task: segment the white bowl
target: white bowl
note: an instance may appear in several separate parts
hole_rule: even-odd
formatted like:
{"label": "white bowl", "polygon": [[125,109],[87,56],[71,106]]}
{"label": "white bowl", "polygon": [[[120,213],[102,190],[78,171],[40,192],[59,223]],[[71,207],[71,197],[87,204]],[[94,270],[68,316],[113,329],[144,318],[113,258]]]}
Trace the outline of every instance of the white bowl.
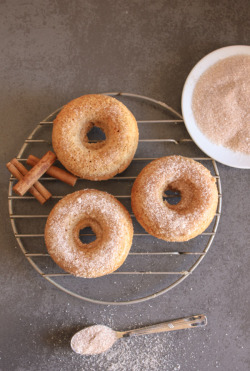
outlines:
{"label": "white bowl", "polygon": [[185,125],[192,139],[202,151],[212,158],[219,162],[232,167],[250,169],[250,155],[239,153],[241,152],[235,152],[221,145],[218,145],[214,143],[201,132],[195,120],[192,108],[192,96],[197,82],[203,73],[209,68],[217,62],[228,57],[238,55],[250,55],[250,46],[238,45],[234,46],[229,46],[214,51],[207,55],[198,62],[191,71],[185,82],[182,94],[182,112]]}

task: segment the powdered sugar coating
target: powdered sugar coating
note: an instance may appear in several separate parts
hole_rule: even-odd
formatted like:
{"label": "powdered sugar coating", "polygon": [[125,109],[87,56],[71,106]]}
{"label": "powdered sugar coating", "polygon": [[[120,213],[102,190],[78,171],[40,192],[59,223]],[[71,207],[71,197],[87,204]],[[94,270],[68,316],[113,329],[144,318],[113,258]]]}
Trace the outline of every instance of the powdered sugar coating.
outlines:
{"label": "powdered sugar coating", "polygon": [[84,354],[89,355],[98,354],[104,352],[110,348],[114,343],[117,339],[116,333],[110,328],[106,326],[102,325],[94,325],[96,326],[91,326],[84,329],[75,334],[71,340],[71,346],[73,350],[77,353],[84,355]]}
{"label": "powdered sugar coating", "polygon": [[205,135],[215,143],[243,153],[250,154],[250,111],[249,107],[250,95],[250,55],[238,55],[221,60],[208,69],[199,79],[194,90],[192,101],[192,107],[197,124]]}
{"label": "powdered sugar coating", "polygon": [[[156,237],[169,241],[186,241],[196,236],[206,229],[212,220],[217,207],[218,195],[215,180],[204,166],[199,163],[187,158],[179,156],[171,156],[158,159],[147,165],[141,172],[134,183],[132,191],[132,209],[137,219],[140,223],[148,232]],[[180,190],[181,196],[181,201],[176,205],[170,205],[167,201],[163,201],[163,192],[168,189]]]}
{"label": "powdered sugar coating", "polygon": [[[138,145],[139,134],[136,120],[133,115],[126,106],[114,98],[107,96],[95,94],[83,96],[73,100],[65,105],[54,121],[52,136],[52,142],[55,153],[62,164],[72,173],[82,178],[93,180],[102,180],[111,178],[116,174],[125,170],[132,160]],[[88,143],[87,133],[92,126],[97,126],[103,130],[107,140],[97,143]]]}
{"label": "powdered sugar coating", "polygon": [[[45,240],[48,251],[57,264],[67,271],[75,275],[88,278],[101,276],[112,272],[117,269],[125,260],[132,244],[133,232],[132,222],[128,212],[120,202],[108,193],[91,189],[85,189],[68,195],[58,202],[51,212],[48,218],[45,229]],[[83,244],[79,238],[79,230],[88,226],[90,226],[96,235],[96,240],[88,244]]]}

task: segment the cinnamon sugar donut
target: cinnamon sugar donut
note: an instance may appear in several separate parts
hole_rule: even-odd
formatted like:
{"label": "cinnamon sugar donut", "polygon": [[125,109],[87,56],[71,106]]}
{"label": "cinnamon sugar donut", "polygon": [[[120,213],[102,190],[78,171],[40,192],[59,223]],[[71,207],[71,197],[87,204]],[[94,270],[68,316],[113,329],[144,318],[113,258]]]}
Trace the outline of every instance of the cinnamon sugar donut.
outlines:
{"label": "cinnamon sugar donut", "polygon": [[[137,123],[133,115],[127,108],[127,107],[116,99],[106,95],[91,94],[93,95],[85,95],[73,100],[64,106],[54,121],[53,127],[52,140],[53,147],[56,154],[61,163],[72,173],[82,178],[93,180],[106,180],[123,171],[128,167],[132,160],[138,145],[138,139],[139,135],[138,130]],[[90,144],[87,134],[94,125],[101,128],[105,134],[106,139],[100,142]]]}
{"label": "cinnamon sugar donut", "polygon": [[[122,204],[114,197],[108,193],[92,189],[85,189],[68,195],[58,202],[49,214],[45,229],[45,242],[49,253],[53,260],[64,270],[76,276],[88,278],[102,276],[111,273],[120,267],[125,260],[128,254],[132,243],[133,233],[132,221],[128,212]],[[79,236],[79,231],[84,228],[90,226],[96,235],[96,240],[88,244],[81,243]]]}
{"label": "cinnamon sugar donut", "polygon": [[[131,199],[133,211],[137,219],[147,232],[156,237],[168,241],[186,241],[199,235],[208,227],[212,220],[216,211],[218,199],[218,194],[215,180],[208,169],[201,164],[191,159],[179,156],[170,156],[161,158],[153,161],[144,168],[136,179],[132,189]],[[163,201],[163,195],[165,190],[178,190],[181,195],[181,201],[175,205],[171,205],[167,201]]]}

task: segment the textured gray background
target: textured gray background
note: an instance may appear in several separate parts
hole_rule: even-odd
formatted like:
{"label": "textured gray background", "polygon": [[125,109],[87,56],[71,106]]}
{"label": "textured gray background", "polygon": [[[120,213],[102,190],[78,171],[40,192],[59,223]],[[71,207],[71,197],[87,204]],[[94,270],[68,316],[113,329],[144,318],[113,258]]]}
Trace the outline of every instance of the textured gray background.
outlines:
{"label": "textured gray background", "polygon": [[[37,371],[42,370],[191,370],[208,371],[213,370],[244,371],[250,369],[249,350],[249,256],[249,171],[233,169],[219,165],[223,189],[223,213],[213,247],[202,263],[187,280],[167,294],[145,303],[121,307],[100,306],[82,302],[59,291],[40,277],[27,262],[18,247],[13,235],[8,217],[7,202],[7,189],[9,176],[4,164],[17,154],[24,140],[38,121],[60,106],[73,98],[86,93],[112,91],[126,91],[147,95],[166,102],[179,111],[181,92],[186,76],[197,61],[212,50],[226,45],[250,43],[249,1],[159,1],[103,1],[99,0],[77,1],[10,1],[0,1],[1,68],[1,175],[0,179],[2,191],[0,201],[2,215],[1,230],[1,352],[0,369],[4,371],[21,370]],[[159,322],[167,319],[203,312],[208,314],[208,328],[130,340],[125,340],[104,356],[82,357],[72,353],[68,344],[71,335],[77,329],[93,323],[108,324],[119,330]]]}

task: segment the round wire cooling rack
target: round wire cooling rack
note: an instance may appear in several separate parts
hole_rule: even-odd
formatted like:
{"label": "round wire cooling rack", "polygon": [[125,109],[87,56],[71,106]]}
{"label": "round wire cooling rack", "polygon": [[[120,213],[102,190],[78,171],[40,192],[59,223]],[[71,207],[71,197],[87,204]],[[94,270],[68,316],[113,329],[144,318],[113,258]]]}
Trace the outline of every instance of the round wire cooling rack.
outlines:
{"label": "round wire cooling rack", "polygon": [[[139,126],[140,136],[138,148],[135,157],[127,170],[110,180],[102,182],[93,182],[78,178],[77,185],[73,188],[51,177],[44,176],[40,179],[51,192],[53,196],[46,204],[40,206],[33,196],[26,195],[21,197],[13,194],[13,186],[17,180],[10,176],[8,198],[10,219],[15,237],[22,251],[29,262],[44,278],[61,290],[75,297],[94,303],[110,305],[121,305],[142,302],[165,293],[179,284],[192,273],[202,260],[210,248],[216,233],[221,213],[222,193],[219,173],[216,163],[212,158],[206,157],[189,137],[180,114],[164,103],[144,96],[127,93],[104,93],[123,101],[136,117]],[[91,279],[75,277],[61,270],[50,257],[46,249],[44,241],[44,228],[48,214],[57,201],[67,194],[83,188],[94,188],[110,192],[115,196],[130,210],[134,226],[134,238],[131,250],[124,264],[115,272],[107,276]],[[199,236],[187,242],[173,243],[162,241],[146,233],[139,224],[132,213],[130,202],[130,192],[134,180],[144,166],[149,162],[160,157],[173,154],[186,156],[200,162],[209,169],[216,180],[219,198],[217,211],[213,220],[208,229]],[[40,122],[25,141],[17,157],[21,162],[25,162],[29,154],[41,156],[48,150],[52,148],[51,141],[52,123],[61,107]],[[180,200],[175,192],[167,192],[166,197],[169,203],[176,203]],[[84,230],[80,236],[86,244],[93,237],[93,232]]]}

